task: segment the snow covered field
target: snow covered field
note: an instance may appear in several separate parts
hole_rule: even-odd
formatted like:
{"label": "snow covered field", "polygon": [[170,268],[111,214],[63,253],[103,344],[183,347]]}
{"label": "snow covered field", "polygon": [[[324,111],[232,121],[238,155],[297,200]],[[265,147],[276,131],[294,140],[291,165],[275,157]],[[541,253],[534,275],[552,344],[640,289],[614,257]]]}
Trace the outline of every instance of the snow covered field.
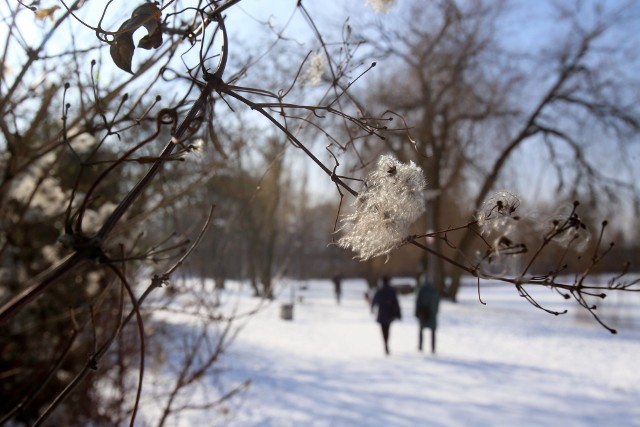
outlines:
{"label": "snow covered field", "polygon": [[[482,297],[487,305],[479,303],[475,286],[462,288],[457,305],[443,300],[440,308],[437,355],[417,352],[417,328],[413,312],[413,295],[400,296],[404,319],[391,325],[390,356],[385,356],[380,331],[363,297],[365,281],[344,280],[342,305],[336,305],[331,281],[308,281],[304,291],[300,282],[286,281],[279,283],[279,294],[275,301],[264,306],[246,322],[236,340],[216,366],[223,371],[220,377],[195,390],[189,398],[195,402],[203,396],[220,393],[250,378],[251,386],[225,403],[222,410],[185,412],[172,420],[171,425],[192,426],[394,426],[640,426],[640,327],[633,317],[622,322],[618,335],[612,335],[593,321],[576,314],[580,311],[571,304],[569,314],[555,317],[533,308],[508,285],[482,286]],[[254,308],[260,301],[250,297],[248,287],[231,284],[222,296],[223,306],[233,307],[240,312]],[[566,303],[549,290],[543,289],[535,295],[555,309]],[[290,300],[293,292],[295,301],[293,322],[279,318],[281,304]],[[638,296],[626,295],[624,300],[612,298],[614,305],[640,310]],[[161,371],[148,372],[145,383],[161,380]],[[161,314],[164,321],[185,322],[177,315]],[[149,404],[143,406],[143,418],[155,416]],[[610,309],[608,315],[613,316],[623,311]]]}

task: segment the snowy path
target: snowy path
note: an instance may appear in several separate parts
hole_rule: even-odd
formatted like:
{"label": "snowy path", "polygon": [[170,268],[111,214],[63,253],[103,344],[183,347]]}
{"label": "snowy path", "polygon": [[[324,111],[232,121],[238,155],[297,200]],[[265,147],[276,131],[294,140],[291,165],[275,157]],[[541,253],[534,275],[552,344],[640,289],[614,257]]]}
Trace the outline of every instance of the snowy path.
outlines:
{"label": "snowy path", "polygon": [[[437,355],[417,353],[417,329],[413,315],[413,296],[402,296],[403,320],[392,325],[390,342],[391,356],[384,357],[380,332],[363,298],[364,281],[345,281],[342,305],[336,306],[330,282],[309,282],[309,290],[296,292],[305,299],[296,303],[292,322],[279,319],[280,302],[287,300],[285,291],[277,301],[259,312],[245,327],[222,361],[223,381],[230,386],[246,379],[252,379],[250,389],[226,404],[230,413],[190,414],[179,421],[185,425],[275,426],[407,426],[640,426],[640,371],[637,362],[640,351],[640,330],[626,329],[615,337],[592,322],[576,322],[575,310],[564,316],[554,317],[532,308],[509,287],[483,287],[484,307],[478,301],[475,288],[462,289],[459,304],[441,303]],[[240,296],[240,305],[255,304],[256,300]],[[541,298],[556,302],[556,298],[545,290]]]}

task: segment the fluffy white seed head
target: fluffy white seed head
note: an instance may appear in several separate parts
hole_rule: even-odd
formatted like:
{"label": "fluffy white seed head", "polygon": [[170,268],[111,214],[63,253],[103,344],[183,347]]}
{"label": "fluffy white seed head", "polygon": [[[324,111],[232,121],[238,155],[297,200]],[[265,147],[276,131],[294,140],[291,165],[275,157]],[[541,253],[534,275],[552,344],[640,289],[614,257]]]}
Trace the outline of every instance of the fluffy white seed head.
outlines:
{"label": "fluffy white seed head", "polygon": [[301,83],[306,86],[317,86],[321,83],[324,72],[325,61],[325,57],[320,51],[310,57],[302,74],[300,78]]}
{"label": "fluffy white seed head", "polygon": [[520,199],[515,195],[507,191],[502,190],[495,193],[486,200],[481,207],[477,215],[478,226],[483,234],[487,234],[503,225],[505,221],[518,218],[518,214],[517,210],[520,205]]}
{"label": "fluffy white seed head", "polygon": [[504,249],[512,249],[513,244],[522,243],[532,236],[538,236],[564,247],[570,247],[579,252],[586,249],[590,240],[590,232],[575,212],[575,206],[572,208],[568,207],[557,210],[554,214],[545,219],[532,213],[521,212],[519,197],[507,191],[502,190],[495,193],[484,202],[477,215],[477,221],[480,232],[491,244],[497,255]]}
{"label": "fluffy white seed head", "polygon": [[388,255],[394,248],[398,247],[409,234],[410,225],[424,212],[424,196],[423,191],[426,184],[423,171],[411,161],[407,164],[400,162],[391,156],[386,155],[379,158],[376,169],[365,179],[365,188],[356,199],[353,205],[354,212],[343,219],[345,234],[338,242],[339,247],[350,249],[357,253],[356,259],[364,260],[381,255]]}
{"label": "fluffy white seed head", "polygon": [[539,223],[539,231],[551,239],[551,241],[563,247],[570,247],[578,252],[582,252],[586,250],[591,240],[591,232],[571,207],[561,207],[554,214]]}
{"label": "fluffy white seed head", "polygon": [[528,228],[523,222],[519,208],[520,206],[520,200],[518,196],[508,191],[501,190],[495,193],[486,200],[477,213],[477,221],[480,232],[487,240],[491,245],[495,255],[500,256],[503,251],[510,253],[516,250],[518,244],[523,244],[523,234],[527,232]]}

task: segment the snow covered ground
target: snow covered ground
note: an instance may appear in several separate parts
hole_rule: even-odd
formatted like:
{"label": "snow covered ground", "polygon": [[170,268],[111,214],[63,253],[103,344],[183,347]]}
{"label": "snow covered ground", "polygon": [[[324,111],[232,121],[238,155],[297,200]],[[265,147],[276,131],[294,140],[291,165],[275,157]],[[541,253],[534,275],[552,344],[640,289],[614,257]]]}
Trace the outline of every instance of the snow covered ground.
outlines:
{"label": "snow covered ground", "polygon": [[[626,316],[617,335],[612,335],[571,305],[569,314],[552,316],[530,306],[512,287],[505,285],[482,286],[482,298],[487,305],[479,303],[475,285],[461,289],[458,304],[442,301],[439,320],[437,355],[417,352],[417,328],[413,312],[413,295],[401,296],[403,319],[392,324],[390,342],[391,356],[384,355],[380,331],[363,297],[365,281],[344,280],[342,305],[336,305],[331,281],[319,281],[299,282],[281,281],[277,300],[263,307],[245,323],[236,340],[216,366],[223,373],[206,387],[197,389],[191,397],[196,402],[202,395],[215,394],[250,378],[251,386],[225,403],[222,410],[186,412],[171,420],[171,425],[198,426],[328,426],[593,426],[640,426],[640,322]],[[222,296],[223,306],[233,307],[240,312],[254,308],[260,301],[250,297],[249,287],[231,284]],[[613,298],[613,305],[626,308],[626,315],[640,309],[638,296],[627,295],[622,299]],[[550,291],[542,288],[536,295],[554,309],[566,303]],[[295,302],[293,322],[280,319],[280,305],[293,298]],[[144,383],[158,381],[161,371],[149,373]],[[165,322],[178,321],[178,316],[163,314]],[[148,406],[143,408],[143,419],[154,415]],[[613,319],[622,311],[609,308],[608,316]]]}

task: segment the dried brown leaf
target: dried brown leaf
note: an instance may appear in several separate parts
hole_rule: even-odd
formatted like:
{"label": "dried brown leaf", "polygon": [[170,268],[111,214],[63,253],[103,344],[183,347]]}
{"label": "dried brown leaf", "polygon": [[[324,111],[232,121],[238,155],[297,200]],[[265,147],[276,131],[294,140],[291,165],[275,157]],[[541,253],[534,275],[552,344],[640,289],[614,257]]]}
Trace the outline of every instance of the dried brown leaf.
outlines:
{"label": "dried brown leaf", "polygon": [[52,22],[54,19],[54,15],[56,10],[60,9],[60,6],[56,5],[52,6],[53,7],[39,9],[35,11],[35,18],[40,21],[44,20],[48,17]]}
{"label": "dried brown leaf", "polygon": [[161,15],[161,11],[155,3],[144,3],[133,11],[130,18],[122,23],[110,47],[110,53],[113,60],[116,65],[123,70],[132,74],[131,65],[135,47],[133,40],[133,33],[143,26],[148,32],[138,43],[138,47],[149,50],[157,48],[162,44]]}

